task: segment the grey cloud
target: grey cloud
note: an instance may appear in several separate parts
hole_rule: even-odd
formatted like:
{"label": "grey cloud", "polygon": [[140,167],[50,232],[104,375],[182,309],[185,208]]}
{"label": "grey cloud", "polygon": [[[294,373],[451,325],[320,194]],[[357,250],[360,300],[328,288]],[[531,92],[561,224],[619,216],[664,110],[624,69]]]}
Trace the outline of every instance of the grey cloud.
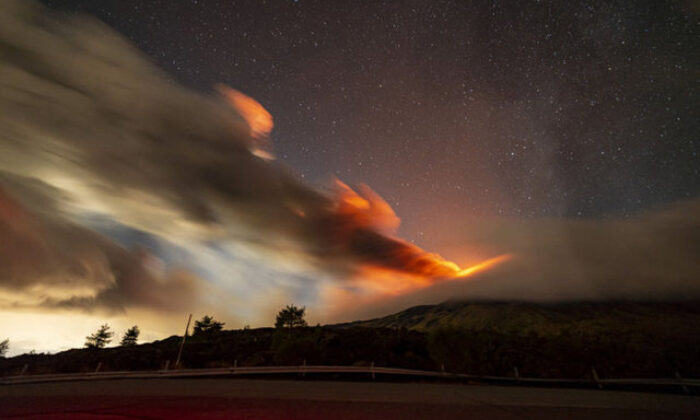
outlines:
{"label": "grey cloud", "polygon": [[[0,273],[0,304],[4,299],[3,307],[16,307],[73,308],[87,310],[123,311],[128,307],[143,307],[164,310],[178,309],[197,302],[199,294],[206,286],[202,280],[184,271],[174,271],[161,275],[151,272],[144,260],[149,256],[143,251],[130,252],[97,233],[76,225],[62,217],[52,198],[58,191],[38,181],[0,173]],[[11,298],[1,298],[9,294]]]}
{"label": "grey cloud", "polygon": [[192,222],[206,225],[217,221],[221,211],[216,208],[218,200],[241,201],[253,208],[241,213],[251,216],[257,213],[276,216],[265,222],[280,220],[283,225],[291,214],[285,206],[290,203],[318,200],[314,192],[302,187],[283,170],[271,170],[266,163],[252,156],[249,151],[254,142],[241,118],[217,99],[195,94],[173,83],[125,40],[101,23],[85,17],[61,18],[49,15],[32,3],[10,1],[0,13],[0,48],[3,64],[0,68],[0,122],[3,126],[0,165],[7,170],[27,176],[42,177],[48,183],[58,185],[66,179],[81,184],[87,191],[73,191],[73,194],[88,194],[106,202],[119,217],[138,223],[140,210],[117,199],[140,191],[158,198],[158,204],[173,207],[173,213]]}

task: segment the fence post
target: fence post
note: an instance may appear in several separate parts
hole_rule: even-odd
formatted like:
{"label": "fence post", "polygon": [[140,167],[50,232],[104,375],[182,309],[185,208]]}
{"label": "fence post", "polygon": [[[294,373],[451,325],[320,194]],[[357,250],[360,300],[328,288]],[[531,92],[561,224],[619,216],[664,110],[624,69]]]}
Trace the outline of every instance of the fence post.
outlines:
{"label": "fence post", "polygon": [[191,322],[192,314],[189,314],[188,320],[187,322],[185,331],[180,345],[177,357],[174,366],[175,370],[179,367],[182,353],[185,342],[187,336],[190,323]]}
{"label": "fence post", "polygon": [[514,375],[516,379],[517,382],[520,382],[520,377],[518,369],[516,366],[513,367],[514,371]]}
{"label": "fence post", "polygon": [[[679,372],[676,371],[675,373],[675,377],[680,383],[683,380]],[[688,388],[686,385],[682,384],[681,385],[681,386],[683,390],[686,394],[688,394],[690,393]]]}
{"label": "fence post", "polygon": [[444,364],[441,364],[441,372],[444,377],[446,374],[445,368]]}
{"label": "fence post", "polygon": [[98,363],[94,372],[94,373],[98,373],[100,370],[102,366],[102,362],[98,362]]}
{"label": "fence post", "polygon": [[27,371],[29,366],[28,364],[24,364],[24,365],[20,373],[20,376],[23,376]]}
{"label": "fence post", "polygon": [[169,369],[170,360],[168,360],[170,359],[166,360],[163,370],[166,371],[170,370]]}
{"label": "fence post", "polygon": [[600,379],[594,367],[592,369],[592,375],[596,384],[597,384],[598,388],[602,390],[603,386],[600,382]]}
{"label": "fence post", "polygon": [[374,361],[372,361],[370,371],[371,369],[371,377],[373,381],[375,378],[375,374],[374,369],[375,365]]}

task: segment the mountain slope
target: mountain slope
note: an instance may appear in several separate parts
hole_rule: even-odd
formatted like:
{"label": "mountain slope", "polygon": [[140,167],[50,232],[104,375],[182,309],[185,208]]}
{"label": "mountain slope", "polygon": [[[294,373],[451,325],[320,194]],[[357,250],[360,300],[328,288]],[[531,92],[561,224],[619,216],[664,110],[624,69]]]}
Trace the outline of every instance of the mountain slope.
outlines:
{"label": "mountain slope", "polygon": [[410,308],[398,313],[379,318],[335,325],[339,327],[374,327],[404,328],[422,331],[449,326],[478,331],[490,331],[511,335],[526,336],[530,335],[551,336],[565,333],[579,335],[595,335],[603,333],[629,333],[650,334],[657,337],[670,336],[698,336],[697,327],[700,322],[700,302],[682,302],[670,303],[648,302],[578,302],[546,304],[507,302],[469,302],[449,301],[435,305],[423,305]]}

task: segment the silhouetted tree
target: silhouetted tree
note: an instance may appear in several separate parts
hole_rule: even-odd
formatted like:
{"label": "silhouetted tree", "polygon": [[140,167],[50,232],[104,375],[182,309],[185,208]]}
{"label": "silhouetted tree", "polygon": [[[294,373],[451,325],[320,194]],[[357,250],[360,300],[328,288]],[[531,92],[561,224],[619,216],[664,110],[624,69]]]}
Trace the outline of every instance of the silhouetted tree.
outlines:
{"label": "silhouetted tree", "polygon": [[85,346],[88,348],[103,348],[106,344],[110,343],[112,338],[114,334],[110,329],[109,324],[103,324],[96,333],[86,337],[86,341]]}
{"label": "silhouetted tree", "polygon": [[195,325],[193,331],[193,335],[195,336],[210,335],[218,332],[222,330],[224,323],[215,320],[210,316],[206,315],[200,320],[195,321]]}
{"label": "silhouetted tree", "polygon": [[127,330],[122,339],[120,343],[121,346],[132,346],[136,345],[140,332],[139,328],[135,325]]}
{"label": "silhouetted tree", "polygon": [[0,357],[3,357],[6,353],[9,348],[9,339],[6,339],[0,342]]}
{"label": "silhouetted tree", "polygon": [[308,325],[304,319],[305,313],[305,307],[299,308],[294,305],[288,305],[278,313],[276,320],[275,327],[279,329],[286,328],[291,329],[299,327],[304,327]]}

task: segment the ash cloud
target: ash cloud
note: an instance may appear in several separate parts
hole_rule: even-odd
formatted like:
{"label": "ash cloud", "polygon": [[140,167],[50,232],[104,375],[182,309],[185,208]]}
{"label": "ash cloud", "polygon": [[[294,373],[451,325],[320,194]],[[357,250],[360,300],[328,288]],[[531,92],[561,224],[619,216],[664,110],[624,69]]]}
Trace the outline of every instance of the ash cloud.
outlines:
{"label": "ash cloud", "polygon": [[[21,253],[3,247],[11,272],[0,279],[0,288],[16,290],[45,287],[52,282],[77,282],[75,295],[42,301],[43,306],[118,307],[128,300],[149,304],[165,289],[181,289],[184,296],[198,283],[186,276],[168,280],[171,287],[158,287],[143,274],[136,257],[78,224],[81,215],[99,212],[121,223],[182,244],[211,241],[239,241],[279,255],[287,254],[314,267],[341,273],[351,273],[360,262],[405,271],[423,268],[430,257],[419,248],[387,236],[368,226],[352,226],[353,217],[337,213],[335,199],[302,184],[285,167],[255,156],[260,144],[243,118],[220,96],[199,94],[180,87],[121,36],[102,23],[88,17],[52,14],[35,2],[10,0],[0,9],[0,159],[0,186],[12,177],[41,187],[20,192],[22,197],[37,196],[23,205],[26,214],[38,214],[36,240]],[[14,232],[16,221],[8,215],[5,228],[16,243],[26,243],[29,232]],[[89,275],[73,272],[85,270],[84,258],[98,265]],[[51,195],[50,211],[41,204],[42,195]],[[26,258],[45,261],[34,269]]]}
{"label": "ash cloud", "polygon": [[321,197],[300,185],[282,169],[272,169],[263,161],[252,156],[250,152],[254,145],[244,121],[220,100],[199,95],[178,86],[117,34],[103,24],[85,17],[60,17],[49,15],[36,4],[17,1],[8,3],[2,12],[0,34],[3,62],[0,72],[0,121],[3,125],[1,167],[6,171],[41,179],[50,184],[69,191],[78,204],[90,206],[100,203],[119,218],[152,230],[165,230],[174,220],[160,221],[152,215],[156,208],[208,234],[225,216],[226,206],[245,208],[241,213],[253,218],[260,213],[267,223],[285,225],[291,214],[286,206],[299,202],[306,204],[322,201]]}

